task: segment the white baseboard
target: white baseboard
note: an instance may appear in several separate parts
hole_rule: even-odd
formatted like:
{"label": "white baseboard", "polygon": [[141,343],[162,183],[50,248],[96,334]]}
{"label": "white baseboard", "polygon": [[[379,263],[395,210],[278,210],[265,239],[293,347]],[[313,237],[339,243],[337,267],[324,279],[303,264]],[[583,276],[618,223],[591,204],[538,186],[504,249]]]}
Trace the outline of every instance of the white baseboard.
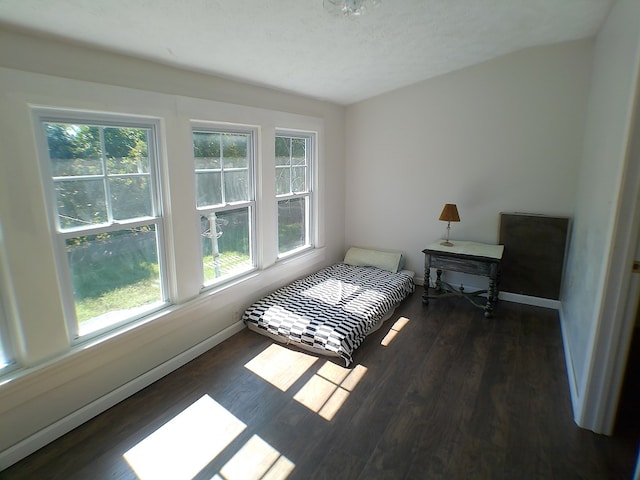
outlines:
{"label": "white baseboard", "polygon": [[0,453],[0,472],[101,413],[189,362],[238,332],[245,328],[243,321],[238,321],[217,334],[205,340],[138,377],[39,431]]}
{"label": "white baseboard", "polygon": [[559,313],[562,337],[563,344],[563,348],[565,355],[565,363],[567,371],[568,380],[572,405],[572,411],[574,416],[574,420],[578,425],[578,417],[580,405],[580,396],[572,358],[570,346],[568,343],[568,338],[562,308],[560,308]]}
{"label": "white baseboard", "polygon": [[507,292],[499,292],[499,298],[503,300],[517,303],[554,309],[559,310],[562,303],[558,300],[549,299]]}

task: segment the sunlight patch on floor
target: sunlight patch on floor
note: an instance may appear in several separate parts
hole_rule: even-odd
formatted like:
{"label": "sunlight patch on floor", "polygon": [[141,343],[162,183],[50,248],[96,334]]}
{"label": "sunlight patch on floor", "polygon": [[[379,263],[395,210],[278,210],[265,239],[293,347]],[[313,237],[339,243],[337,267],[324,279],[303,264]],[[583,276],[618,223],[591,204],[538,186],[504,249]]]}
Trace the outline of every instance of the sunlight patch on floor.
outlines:
{"label": "sunlight patch on floor", "polygon": [[367,368],[361,365],[357,365],[351,369],[341,367],[327,360],[317,373],[297,392],[293,398],[326,420],[331,421],[360,381],[367,371]]}
{"label": "sunlight patch on floor", "polygon": [[272,344],[244,366],[246,368],[263,379],[282,391],[287,391],[318,359],[310,355],[287,348],[276,344]]}
{"label": "sunlight patch on floor", "polygon": [[396,336],[404,327],[410,320],[405,317],[400,317],[394,324],[389,331],[381,341],[381,345],[387,346],[393,341]]}
{"label": "sunlight patch on floor", "polygon": [[284,456],[277,450],[257,435],[253,435],[247,442],[223,467],[218,475],[212,478],[219,480],[275,480],[286,479],[295,467],[295,464]]}
{"label": "sunlight patch on floor", "polygon": [[161,479],[182,480],[190,480],[214,459],[245,429],[246,425],[209,396],[205,395],[146,438],[129,450],[123,455],[140,480],[157,480]]}

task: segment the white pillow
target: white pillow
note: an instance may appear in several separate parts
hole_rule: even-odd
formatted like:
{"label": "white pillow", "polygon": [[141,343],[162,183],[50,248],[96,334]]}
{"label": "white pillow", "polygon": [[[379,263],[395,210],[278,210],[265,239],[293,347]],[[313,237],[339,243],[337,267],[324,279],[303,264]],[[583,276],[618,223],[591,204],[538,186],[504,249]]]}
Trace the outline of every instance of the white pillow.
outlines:
{"label": "white pillow", "polygon": [[355,266],[371,266],[386,270],[396,274],[402,266],[402,254],[399,252],[389,252],[355,247],[351,247],[347,252],[344,259],[344,263]]}

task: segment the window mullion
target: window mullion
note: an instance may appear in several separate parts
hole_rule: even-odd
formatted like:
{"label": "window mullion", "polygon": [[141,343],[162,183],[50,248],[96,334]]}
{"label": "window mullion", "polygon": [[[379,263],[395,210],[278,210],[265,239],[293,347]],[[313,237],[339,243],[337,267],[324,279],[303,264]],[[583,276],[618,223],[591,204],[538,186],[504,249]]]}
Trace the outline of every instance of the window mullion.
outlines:
{"label": "window mullion", "polygon": [[108,223],[113,223],[114,219],[111,199],[111,195],[108,174],[107,170],[106,151],[106,145],[104,135],[104,127],[99,127],[100,148],[101,152],[101,161],[103,172],[103,182],[105,194],[105,204],[107,211],[107,219]]}
{"label": "window mullion", "polygon": [[226,204],[225,174],[224,157],[224,135],[220,135],[220,168],[221,190],[221,200],[223,204]]}
{"label": "window mullion", "polygon": [[303,198],[309,196],[311,192],[296,192],[292,193],[277,195],[276,198],[278,201],[295,199],[299,198]]}
{"label": "window mullion", "polygon": [[293,180],[294,176],[293,165],[293,137],[290,137],[289,140],[289,162],[288,160],[289,166],[289,192],[293,194]]}
{"label": "window mullion", "polygon": [[104,233],[137,228],[151,224],[160,225],[160,217],[146,217],[130,221],[114,221],[113,223],[100,225],[78,229],[61,231],[59,234],[64,240],[81,236],[98,235]]}

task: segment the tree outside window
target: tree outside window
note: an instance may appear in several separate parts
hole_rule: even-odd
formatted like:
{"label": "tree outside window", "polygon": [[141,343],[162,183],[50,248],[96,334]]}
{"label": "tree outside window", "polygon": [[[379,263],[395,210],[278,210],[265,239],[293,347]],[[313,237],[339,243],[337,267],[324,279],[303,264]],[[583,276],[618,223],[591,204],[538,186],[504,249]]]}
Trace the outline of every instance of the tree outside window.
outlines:
{"label": "tree outside window", "polygon": [[46,155],[54,201],[52,208],[57,226],[56,231],[64,252],[64,278],[69,278],[69,284],[64,286],[72,308],[67,308],[75,336],[81,337],[102,332],[168,304],[165,294],[162,263],[162,221],[156,172],[158,159],[155,150],[155,124],[121,125],[116,122],[66,121],[62,118],[42,118],[42,132],[46,140]]}

